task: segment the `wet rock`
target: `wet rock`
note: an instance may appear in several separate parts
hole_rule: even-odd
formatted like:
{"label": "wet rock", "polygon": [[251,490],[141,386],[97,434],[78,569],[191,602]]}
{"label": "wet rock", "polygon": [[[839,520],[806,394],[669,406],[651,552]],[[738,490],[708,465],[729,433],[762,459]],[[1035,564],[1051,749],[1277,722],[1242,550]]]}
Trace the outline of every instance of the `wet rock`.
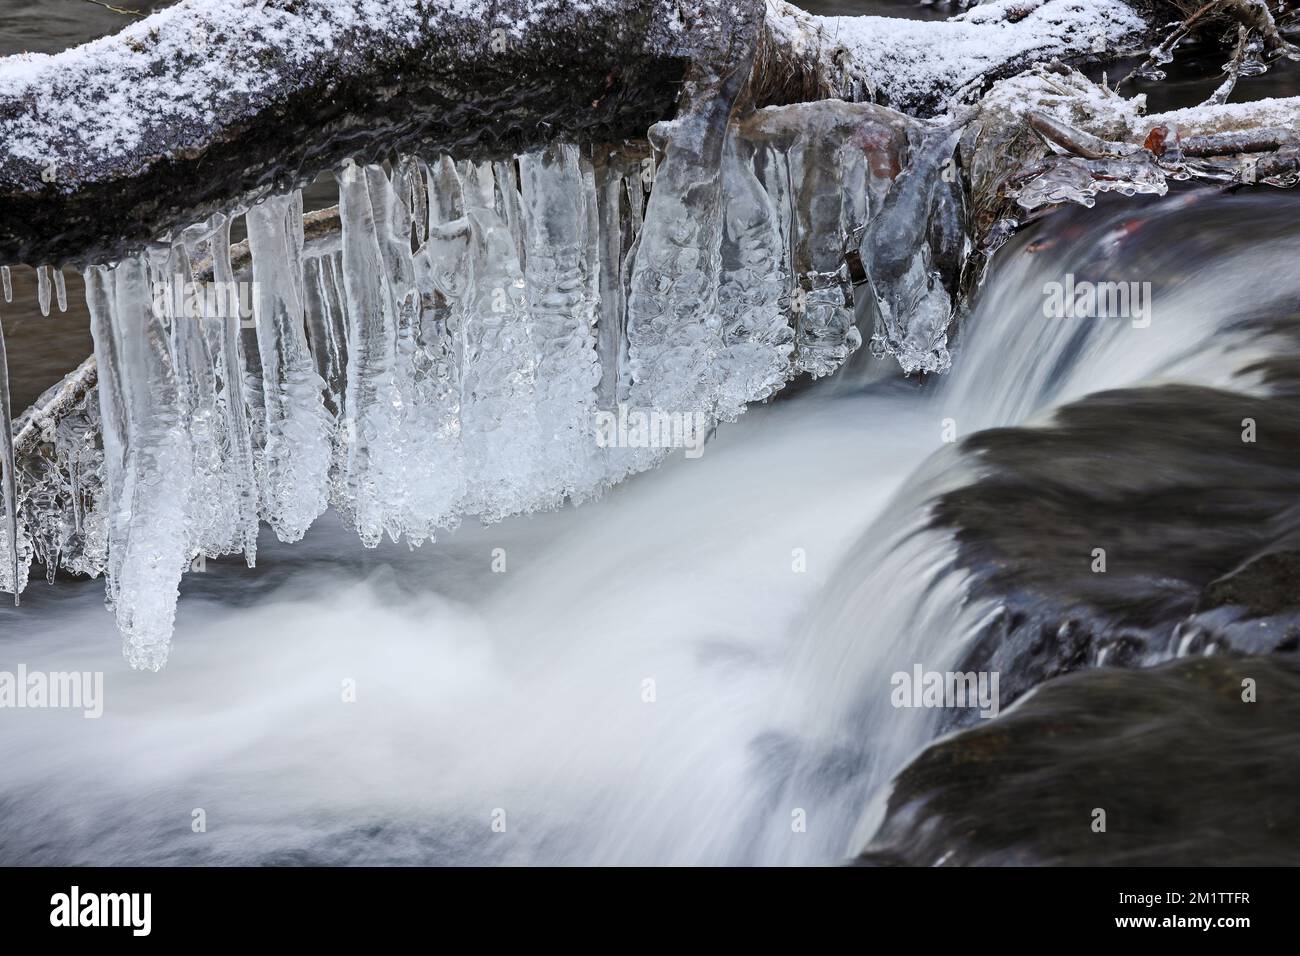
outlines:
{"label": "wet rock", "polygon": [[[921,753],[895,780],[884,822],[858,861],[867,865],[1293,865],[1300,861],[1300,687],[1300,659],[1276,658],[1196,658],[1142,671],[1107,668],[1078,672],[1044,684],[999,718],[940,740]],[[1097,833],[1098,810],[1104,811],[1105,831]]]}
{"label": "wet rock", "polygon": [[1272,615],[1283,611],[1300,609],[1300,551],[1289,550],[1264,554],[1247,562],[1231,572],[1211,582],[1202,593],[1197,607],[1198,611],[1229,605],[1238,605],[1257,615]]}
{"label": "wet rock", "polygon": [[[1041,681],[1084,667],[1149,665],[1174,654],[1269,653],[1286,640],[1289,625],[1253,626],[1254,619],[1300,610],[1300,554],[1296,503],[1300,485],[1300,403],[1281,392],[1266,400],[1203,387],[1172,385],[1100,393],[1060,408],[1049,426],[988,429],[971,437],[961,449],[978,467],[981,478],[938,499],[933,514],[935,526],[955,532],[960,566],[970,572],[972,596],[997,602],[1003,609],[972,642],[960,669],[1000,670],[1004,706]],[[1241,422],[1246,418],[1269,423],[1268,440],[1243,442]],[[1277,385],[1285,380],[1285,368],[1269,368]]]}

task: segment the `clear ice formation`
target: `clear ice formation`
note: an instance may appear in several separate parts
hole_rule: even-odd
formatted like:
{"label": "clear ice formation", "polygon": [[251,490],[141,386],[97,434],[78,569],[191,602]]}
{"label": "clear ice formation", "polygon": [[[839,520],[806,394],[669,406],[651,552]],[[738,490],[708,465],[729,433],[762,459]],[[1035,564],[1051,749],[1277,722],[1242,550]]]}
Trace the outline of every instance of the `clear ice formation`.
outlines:
{"label": "clear ice formation", "polygon": [[951,224],[959,215],[944,176],[952,177],[952,158],[963,128],[945,129],[941,127],[928,132],[906,168],[893,181],[880,212],[872,220],[863,237],[860,255],[878,313],[872,348],[874,355],[894,354],[905,372],[946,372],[951,365],[946,333],[954,313],[954,287],[945,287],[940,253],[945,244],[952,244],[954,229],[963,237],[965,230]]}
{"label": "clear ice formation", "polygon": [[[121,261],[84,270],[99,384],[39,437],[39,452],[20,457],[10,504],[16,519],[5,531],[0,587],[21,592],[30,563],[103,578],[132,666],[157,670],[167,659],[180,580],[196,558],[240,553],[253,565],[260,521],[284,541],[297,540],[330,507],[372,548],[385,536],[416,546],[471,515],[485,521],[584,500],[664,458],[687,433],[667,427],[688,417],[704,432],[774,394],[796,375],[830,375],[860,345],[847,255],[861,246],[868,284],[885,318],[876,335],[908,371],[945,367],[944,332],[951,307],[941,274],[964,237],[951,191],[941,188],[937,167],[953,136],[869,105],[834,102],[762,109],[736,121],[711,105],[652,130],[653,155],[629,145],[597,150],[560,143],[496,164],[406,155],[389,166],[348,164],[337,170],[339,231],[307,241],[300,193],[268,197],[245,211],[250,262],[231,259],[230,217],[215,216]],[[906,174],[909,140],[931,167]],[[51,277],[41,268],[41,308],[48,310]],[[871,242],[895,244],[887,256]]]}
{"label": "clear ice formation", "polygon": [[192,489],[194,448],[191,430],[198,422],[187,421],[185,381],[188,369],[182,340],[190,325],[154,305],[151,277],[168,266],[169,254],[152,252],[129,258],[111,268],[95,267],[86,275],[97,361],[101,370],[100,389],[107,492],[107,561],[104,569],[108,598],[124,641],[124,655],[133,667],[156,670],[166,662],[180,580],[193,553],[196,519]]}
{"label": "clear ice formation", "polygon": [[1089,159],[1073,156],[1051,156],[1045,161],[1046,168],[1019,189],[1015,197],[1018,204],[1028,211],[1047,205],[1068,202],[1093,207],[1097,193],[1112,191],[1128,196],[1139,194],[1164,195],[1168,189],[1166,172],[1147,154],[1128,157]]}

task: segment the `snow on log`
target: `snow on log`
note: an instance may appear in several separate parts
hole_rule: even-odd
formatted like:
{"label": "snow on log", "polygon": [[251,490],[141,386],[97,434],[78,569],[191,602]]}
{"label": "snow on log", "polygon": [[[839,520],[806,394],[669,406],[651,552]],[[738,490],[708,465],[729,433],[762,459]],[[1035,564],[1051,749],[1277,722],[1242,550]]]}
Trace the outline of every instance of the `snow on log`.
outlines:
{"label": "snow on log", "polygon": [[1010,76],[1039,63],[1055,60],[1076,65],[1109,59],[1145,48],[1152,35],[1150,7],[1121,0],[994,0],[944,22],[871,16],[853,17],[813,17],[787,8],[778,19],[768,15],[773,31],[796,24],[821,39],[821,59],[843,64],[840,72],[870,87],[873,100],[914,116],[936,116],[960,102],[973,102],[993,81]]}
{"label": "snow on log", "polygon": [[608,142],[643,134],[650,124],[673,113],[688,66],[727,62],[738,48],[752,48],[763,8],[757,0],[733,4],[702,0],[683,6],[669,0],[366,0],[183,0],[117,34],[55,55],[27,54],[0,59],[0,262],[100,261],[258,194],[287,191],[348,158],[370,162],[396,151],[454,151],[458,156],[509,155],[561,137]]}

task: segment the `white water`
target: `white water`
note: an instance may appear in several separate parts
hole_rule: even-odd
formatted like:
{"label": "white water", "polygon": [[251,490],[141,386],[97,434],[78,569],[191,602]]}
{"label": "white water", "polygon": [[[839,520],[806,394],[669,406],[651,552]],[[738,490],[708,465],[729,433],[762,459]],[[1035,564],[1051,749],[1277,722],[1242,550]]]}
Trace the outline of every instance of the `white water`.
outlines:
{"label": "white water", "polygon": [[[263,536],[255,576],[231,557],[185,579],[171,664],[159,676],[129,672],[121,662],[97,584],[30,588],[22,617],[4,611],[4,667],[105,671],[105,715],[97,721],[62,711],[7,711],[0,740],[4,824],[0,860],[97,862],[309,860],[327,862],[833,863],[858,850],[872,830],[889,777],[934,733],[933,712],[892,709],[889,675],[916,662],[944,671],[986,607],[961,607],[961,578],[940,573],[952,552],[937,534],[908,535],[924,520],[926,500],[965,478],[954,448],[941,443],[945,417],[955,419],[959,437],[985,425],[1033,420],[1061,401],[1103,388],[1167,379],[1225,384],[1262,346],[1227,351],[1229,335],[1205,341],[1248,302],[1262,304],[1258,280],[1294,261],[1296,241],[1256,243],[1245,260],[1160,292],[1151,329],[1100,321],[1087,328],[1042,318],[1042,283],[1102,244],[1123,216],[1111,216],[1072,245],[1035,256],[1007,249],[959,346],[950,382],[925,392],[903,382],[831,398],[815,393],[749,412],[692,462],[679,456],[591,505],[462,530],[414,553],[389,544],[358,554],[354,535],[329,516],[292,549]],[[206,810],[207,833],[191,832],[193,809]],[[355,680],[356,702],[342,702],[343,681]],[[505,810],[505,832],[493,832],[493,811]],[[791,828],[798,810],[806,814],[806,833]],[[644,702],[645,679],[654,680],[655,702]]]}

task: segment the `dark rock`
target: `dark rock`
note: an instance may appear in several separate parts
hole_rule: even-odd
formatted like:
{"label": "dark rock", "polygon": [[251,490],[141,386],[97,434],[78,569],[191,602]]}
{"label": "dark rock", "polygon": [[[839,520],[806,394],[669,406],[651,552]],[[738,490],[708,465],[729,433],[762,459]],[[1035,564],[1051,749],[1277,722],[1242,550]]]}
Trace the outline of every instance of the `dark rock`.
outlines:
{"label": "dark rock", "polygon": [[1203,591],[1197,606],[1198,611],[1229,605],[1243,606],[1253,615],[1272,615],[1288,610],[1300,610],[1300,551],[1289,550],[1267,553],[1250,560],[1235,570],[1211,582]]}
{"label": "dark rock", "polygon": [[[1046,683],[1001,717],[935,742],[896,777],[884,822],[858,862],[870,865],[1239,865],[1296,865],[1300,859],[1300,660],[1277,658],[1190,658],[1157,668],[1134,670],[1106,668],[1078,672]],[[1105,810],[1106,832],[1093,831],[1094,810]],[[1254,680],[1256,703],[1244,702],[1243,681]]]}

